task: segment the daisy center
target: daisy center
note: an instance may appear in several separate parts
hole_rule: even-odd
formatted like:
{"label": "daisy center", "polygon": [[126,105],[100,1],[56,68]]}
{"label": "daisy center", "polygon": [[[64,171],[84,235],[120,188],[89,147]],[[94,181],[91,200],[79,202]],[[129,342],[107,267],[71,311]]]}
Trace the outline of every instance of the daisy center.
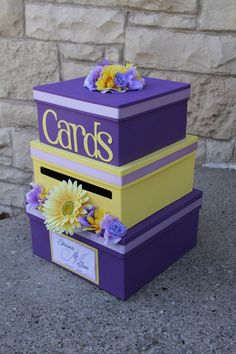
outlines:
{"label": "daisy center", "polygon": [[64,216],[68,215],[72,215],[72,214],[74,210],[74,205],[73,201],[67,201],[63,204],[62,208],[62,212]]}

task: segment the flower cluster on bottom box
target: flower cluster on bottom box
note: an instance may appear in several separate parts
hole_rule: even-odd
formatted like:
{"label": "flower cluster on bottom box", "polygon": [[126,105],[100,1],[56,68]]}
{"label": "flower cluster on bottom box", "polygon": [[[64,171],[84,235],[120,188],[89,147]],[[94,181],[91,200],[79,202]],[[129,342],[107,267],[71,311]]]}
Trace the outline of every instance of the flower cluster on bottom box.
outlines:
{"label": "flower cluster on bottom box", "polygon": [[121,238],[125,236],[127,232],[125,225],[121,223],[119,219],[109,214],[109,212],[93,205],[89,204],[89,196],[87,192],[83,190],[82,185],[78,185],[76,181],[67,180],[68,182],[64,181],[60,182],[52,190],[45,190],[45,188],[37,184],[31,183],[32,189],[26,194],[26,202],[29,209],[36,209],[40,211],[45,219],[45,224],[48,230],[58,233],[63,233],[73,235],[76,230],[81,231],[91,231],[104,238],[105,243],[109,243],[116,244],[120,242]]}

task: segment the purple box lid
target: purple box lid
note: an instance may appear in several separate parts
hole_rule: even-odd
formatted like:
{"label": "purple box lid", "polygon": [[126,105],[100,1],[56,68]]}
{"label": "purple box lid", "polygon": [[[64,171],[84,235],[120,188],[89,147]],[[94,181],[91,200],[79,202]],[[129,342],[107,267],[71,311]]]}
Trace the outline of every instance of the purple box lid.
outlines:
{"label": "purple box lid", "polygon": [[[96,91],[91,92],[86,88],[83,87],[84,77],[76,79],[39,86],[34,87],[34,99],[37,101],[45,102],[69,108],[94,114],[98,114],[113,118],[123,118],[142,112],[146,111],[189,98],[190,92],[190,84],[179,82],[146,77],[145,79],[146,85],[142,91],[128,91],[124,93],[117,92],[104,94]],[[102,113],[98,113],[100,109]]]}
{"label": "purple box lid", "polygon": [[190,84],[186,83],[179,82],[146,77],[145,78],[146,83],[144,89],[140,91],[128,91],[124,93],[118,93],[118,92],[103,94],[97,91],[91,92],[86,88],[83,87],[84,77],[74,79],[40,86],[34,87],[34,90],[41,91],[61,96],[102,105],[114,107],[122,107],[138,103],[144,101],[159,97],[172,93],[186,89],[190,88]]}

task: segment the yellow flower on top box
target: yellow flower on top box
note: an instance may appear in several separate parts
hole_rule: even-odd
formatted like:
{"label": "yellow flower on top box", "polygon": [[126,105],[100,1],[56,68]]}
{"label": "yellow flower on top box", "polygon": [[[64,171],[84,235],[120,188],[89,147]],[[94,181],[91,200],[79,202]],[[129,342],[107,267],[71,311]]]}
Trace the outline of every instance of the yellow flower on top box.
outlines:
{"label": "yellow flower on top box", "polygon": [[46,145],[37,141],[31,142],[31,155],[33,160],[35,183],[39,184],[47,188],[51,188],[58,183],[58,180],[76,180],[83,185],[83,189],[87,191],[90,198],[91,203],[107,210],[113,215],[117,217],[129,228],[135,225],[151,215],[161,209],[192,191],[193,187],[193,182],[195,151],[197,147],[197,138],[193,136],[187,136],[186,138],[178,142],[132,162],[122,166],[113,166]]}

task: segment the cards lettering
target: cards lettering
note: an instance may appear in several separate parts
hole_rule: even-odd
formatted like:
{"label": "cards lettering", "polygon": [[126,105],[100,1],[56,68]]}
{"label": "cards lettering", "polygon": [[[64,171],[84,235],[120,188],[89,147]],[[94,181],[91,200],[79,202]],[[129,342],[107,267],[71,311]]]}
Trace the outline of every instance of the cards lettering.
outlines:
{"label": "cards lettering", "polygon": [[[94,122],[92,132],[88,132],[82,124],[76,124],[68,122],[62,119],[58,119],[57,112],[51,109],[47,109],[44,113],[42,117],[42,122],[43,132],[45,137],[49,144],[54,145],[59,145],[63,148],[75,152],[79,154],[82,145],[85,152],[89,157],[99,159],[105,162],[110,162],[113,158],[113,154],[112,150],[110,146],[113,140],[111,135],[108,132],[101,130],[101,122]],[[57,137],[53,139],[50,135],[48,127],[49,125],[57,132],[56,136]]]}

